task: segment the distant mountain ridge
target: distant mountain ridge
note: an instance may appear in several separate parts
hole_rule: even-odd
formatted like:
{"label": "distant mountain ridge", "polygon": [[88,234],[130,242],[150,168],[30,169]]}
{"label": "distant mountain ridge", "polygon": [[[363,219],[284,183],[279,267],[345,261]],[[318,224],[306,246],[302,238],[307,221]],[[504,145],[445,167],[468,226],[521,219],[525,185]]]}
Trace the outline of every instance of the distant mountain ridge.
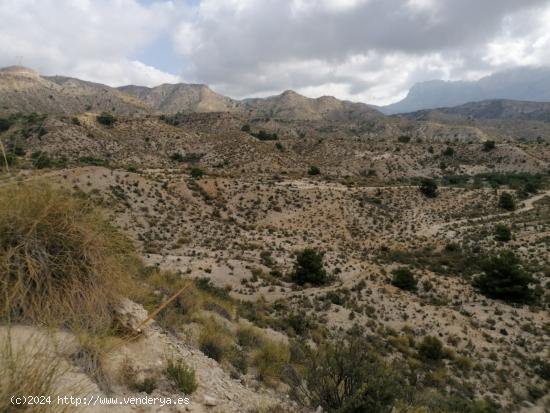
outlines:
{"label": "distant mountain ridge", "polygon": [[0,113],[27,112],[38,112],[60,114],[73,114],[88,111],[96,112],[109,111],[118,114],[162,113],[166,114],[187,113],[230,112],[252,117],[267,118],[276,118],[286,120],[332,120],[336,121],[363,120],[384,115],[367,104],[344,101],[328,96],[313,99],[301,95],[293,91],[286,91],[279,95],[263,98],[236,100],[217,93],[204,84],[165,84],[153,87],[131,85],[115,88],[101,84],[63,76],[42,76],[31,69],[18,66],[0,69]]}
{"label": "distant mountain ridge", "polygon": [[537,102],[550,102],[550,68],[544,67],[520,67],[495,73],[476,81],[448,81],[436,80],[415,84],[410,90],[406,98],[398,102],[379,108],[384,114],[391,114],[412,112],[424,109],[429,109],[458,106],[470,102],[499,99],[518,100]]}
{"label": "distant mountain ridge", "polygon": [[417,120],[442,120],[446,117],[458,117],[475,120],[526,120],[550,122],[550,102],[532,102],[500,99],[502,100],[490,100],[466,103],[466,104],[453,107],[430,109],[426,109],[414,112],[405,113],[400,115],[401,116]]}

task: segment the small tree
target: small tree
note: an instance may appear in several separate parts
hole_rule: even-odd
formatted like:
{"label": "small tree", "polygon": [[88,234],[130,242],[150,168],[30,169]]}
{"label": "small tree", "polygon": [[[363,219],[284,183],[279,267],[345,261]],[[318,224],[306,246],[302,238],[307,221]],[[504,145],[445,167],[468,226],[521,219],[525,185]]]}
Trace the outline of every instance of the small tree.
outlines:
{"label": "small tree", "polygon": [[325,412],[356,413],[362,412],[377,413],[391,412],[395,402],[408,394],[409,389],[403,374],[399,374],[398,370],[387,364],[370,349],[364,339],[354,336],[347,340],[340,339],[334,342],[323,342],[315,349],[307,348],[303,350],[303,368],[293,371],[291,378],[293,385],[293,392],[297,398],[305,404],[315,407],[320,406]]}
{"label": "small tree", "polygon": [[530,285],[536,280],[522,268],[519,258],[511,251],[505,251],[499,255],[491,257],[481,262],[481,266],[483,273],[474,281],[474,285],[483,294],[491,298],[500,299],[512,302],[529,302],[533,300],[534,295]]}
{"label": "small tree", "polygon": [[450,157],[454,155],[454,149],[452,147],[448,147],[444,150],[443,155],[446,156]]}
{"label": "small tree", "polygon": [[306,248],[297,255],[294,271],[292,275],[293,281],[301,285],[308,283],[315,285],[321,285],[327,283],[328,279],[323,261],[324,253],[318,251],[312,248]]}
{"label": "small tree", "polygon": [[507,242],[511,240],[512,236],[511,231],[509,227],[503,224],[497,224],[495,227],[495,239],[502,242]]}
{"label": "small tree", "polygon": [[415,291],[417,288],[417,281],[414,276],[414,275],[410,269],[406,267],[401,267],[392,271],[393,277],[392,284],[397,287],[404,290],[411,291]]}
{"label": "small tree", "polygon": [[308,174],[313,176],[314,175],[319,175],[321,172],[319,167],[314,165],[311,165],[308,171]]}
{"label": "small tree", "polygon": [[108,112],[102,112],[101,114],[96,117],[97,121],[102,124],[106,126],[112,126],[117,121],[116,117],[112,114]]}
{"label": "small tree", "polygon": [[506,192],[504,192],[500,194],[498,204],[499,207],[506,210],[513,211],[515,208],[515,202],[513,197],[510,193]]}
{"label": "small tree", "polygon": [[444,354],[443,349],[443,345],[441,341],[437,338],[432,336],[425,336],[423,340],[420,344],[418,350],[419,354],[423,359],[428,360],[437,361],[442,359]]}
{"label": "small tree", "polygon": [[495,142],[491,140],[490,140],[483,142],[483,150],[486,152],[488,152],[494,149],[495,147]]}
{"label": "small tree", "polygon": [[197,167],[193,167],[192,169],[191,167],[190,173],[191,177],[196,178],[194,179],[202,178],[200,177],[204,176],[204,171],[201,169]]}
{"label": "small tree", "polygon": [[436,182],[432,179],[428,178],[424,178],[421,182],[419,188],[422,193],[427,197],[431,198],[435,198],[437,195],[437,191],[438,187]]}

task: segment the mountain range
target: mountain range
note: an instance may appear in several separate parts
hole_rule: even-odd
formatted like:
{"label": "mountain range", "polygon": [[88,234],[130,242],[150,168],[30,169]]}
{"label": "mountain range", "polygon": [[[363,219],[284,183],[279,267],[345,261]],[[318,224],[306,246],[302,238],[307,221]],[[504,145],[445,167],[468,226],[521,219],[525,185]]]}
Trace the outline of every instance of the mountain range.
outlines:
{"label": "mountain range", "polygon": [[452,81],[434,80],[415,84],[404,99],[398,102],[378,108],[385,114],[393,114],[411,112],[421,110],[461,105],[469,102],[500,99],[542,102],[550,102],[550,68],[542,67],[521,67],[503,71],[484,77],[477,81]]}
{"label": "mountain range", "polygon": [[401,114],[405,117],[420,120],[428,118],[442,120],[454,117],[481,119],[519,119],[541,121],[550,121],[550,76],[550,68],[519,68],[494,74],[475,82],[457,82],[431,81],[415,85],[404,100],[384,107],[376,108],[370,105],[340,100],[330,96],[308,98],[290,90],[275,96],[238,100],[218,94],[203,84],[165,84],[154,87],[131,85],[115,88],[101,84],[63,76],[42,76],[31,69],[19,66],[11,66],[0,70],[0,113],[35,112],[66,114],[107,111],[122,115],[164,113],[162,114],[189,113],[227,112],[253,118],[269,118],[288,120],[360,121],[383,118],[383,114]]}

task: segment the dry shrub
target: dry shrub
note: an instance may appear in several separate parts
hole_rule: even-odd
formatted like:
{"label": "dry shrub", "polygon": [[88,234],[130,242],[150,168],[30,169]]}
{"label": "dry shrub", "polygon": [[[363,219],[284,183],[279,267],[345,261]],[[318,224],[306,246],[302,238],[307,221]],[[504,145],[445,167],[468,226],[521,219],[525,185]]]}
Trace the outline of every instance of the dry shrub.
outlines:
{"label": "dry shrub", "polygon": [[229,320],[235,318],[236,312],[235,306],[231,299],[222,297],[199,288],[194,280],[186,278],[172,272],[155,269],[147,269],[144,275],[144,284],[139,292],[133,297],[135,301],[142,303],[149,312],[153,311],[175,294],[180,292],[178,296],[155,317],[159,325],[172,331],[176,331],[183,325],[193,320],[201,310],[212,311]]}
{"label": "dry shrub", "polygon": [[[29,342],[33,345],[14,346],[8,329],[7,333],[0,342],[0,412],[51,413],[62,413],[74,410],[74,406],[67,406],[57,405],[57,395],[62,396],[66,394],[75,393],[76,388],[61,388],[60,384],[62,377],[66,372],[67,368],[60,360],[53,355],[44,340],[34,337]],[[26,405],[14,406],[11,402],[11,397],[27,397],[33,395],[45,395],[51,397],[51,405]]]}
{"label": "dry shrub", "polygon": [[284,372],[290,361],[290,352],[288,347],[285,343],[264,338],[260,347],[256,352],[253,358],[253,363],[257,370],[258,378],[263,381],[269,384],[277,383],[282,377]]}
{"label": "dry shrub", "polygon": [[14,185],[2,188],[2,195],[0,199],[0,278],[2,294],[0,300],[4,317],[20,322],[46,323],[50,325],[61,325],[83,329],[105,328],[110,325],[113,310],[120,293],[129,289],[129,274],[138,261],[133,257],[131,243],[113,227],[93,206],[90,202],[51,188],[44,183]]}

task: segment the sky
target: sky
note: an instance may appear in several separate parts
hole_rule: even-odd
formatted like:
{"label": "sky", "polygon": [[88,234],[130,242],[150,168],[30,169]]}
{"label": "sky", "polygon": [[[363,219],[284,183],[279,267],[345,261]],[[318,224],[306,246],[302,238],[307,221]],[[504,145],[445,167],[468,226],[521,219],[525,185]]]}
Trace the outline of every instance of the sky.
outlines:
{"label": "sky", "polygon": [[115,86],[134,84],[153,86],[164,83],[206,83],[216,92],[236,98],[268,96],[290,89],[310,97],[329,95],[344,99],[382,105],[401,100],[414,83],[433,79],[454,80],[474,80],[497,71],[518,66],[550,66],[550,0],[0,0],[0,67],[21,63],[46,75],[65,75]]}

